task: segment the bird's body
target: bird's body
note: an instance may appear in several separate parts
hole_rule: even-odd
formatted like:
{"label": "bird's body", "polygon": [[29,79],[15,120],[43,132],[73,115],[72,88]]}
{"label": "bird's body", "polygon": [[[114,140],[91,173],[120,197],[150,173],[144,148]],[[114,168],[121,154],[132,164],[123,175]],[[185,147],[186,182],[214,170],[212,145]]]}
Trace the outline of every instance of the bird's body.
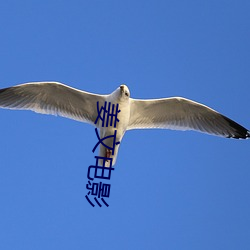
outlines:
{"label": "bird's body", "polygon": [[[116,127],[112,126],[107,126],[106,128],[105,124],[102,128],[102,124],[100,118],[98,121],[98,127],[100,131],[100,138],[104,138],[105,137],[114,135],[116,130],[116,138],[115,140],[120,143],[127,129],[128,123],[129,123],[130,113],[130,107],[129,102],[130,102],[129,98],[123,98],[120,94],[120,88],[118,88],[112,93],[108,96],[106,102],[109,103],[115,104],[119,103],[119,109],[120,111],[117,116],[120,122],[116,122]],[[99,156],[104,157],[113,158],[112,163],[115,164],[120,144],[116,145],[114,148],[114,154],[112,155],[108,149],[100,143],[100,147]],[[109,138],[104,141],[106,145],[112,148],[113,144],[113,138]],[[104,165],[109,166],[109,162],[108,162]]]}
{"label": "bird's body", "polygon": [[[58,115],[94,125],[100,130],[100,139],[109,136],[113,136],[116,130],[116,142],[121,141],[126,131],[133,129],[143,129],[156,128],[180,130],[194,130],[206,133],[229,138],[237,138],[245,139],[250,137],[250,133],[248,130],[232,120],[222,115],[216,111],[204,105],[181,97],[177,97],[147,100],[134,99],[130,98],[130,93],[127,85],[122,85],[109,95],[100,95],[78,90],[57,82],[37,82],[23,84],[8,88],[0,89],[0,108],[32,110],[39,113],[46,114]],[[116,124],[116,128],[113,126],[102,126],[102,120],[98,119],[97,102],[101,108],[105,103],[119,104],[118,122]],[[120,144],[116,145],[113,155],[107,148],[100,144],[99,156],[104,157],[113,158],[113,165],[115,164]],[[113,138],[109,138],[104,143],[111,148],[113,144]],[[108,161],[106,166],[109,166]]]}

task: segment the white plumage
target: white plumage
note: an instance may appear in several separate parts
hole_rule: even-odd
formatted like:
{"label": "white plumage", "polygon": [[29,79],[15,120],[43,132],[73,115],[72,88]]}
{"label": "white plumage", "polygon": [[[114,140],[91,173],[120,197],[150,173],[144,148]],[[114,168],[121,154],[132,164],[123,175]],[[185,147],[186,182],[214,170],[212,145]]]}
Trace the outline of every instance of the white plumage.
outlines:
{"label": "white plumage", "polygon": [[[0,89],[0,108],[32,110],[38,113],[47,114],[58,115],[79,121],[90,123],[100,129],[100,138],[110,135],[114,135],[114,130],[117,130],[117,136],[116,141],[121,141],[126,131],[133,129],[144,129],[155,128],[181,130],[194,130],[206,133],[229,138],[240,138],[245,139],[250,137],[250,132],[245,128],[214,110],[202,104],[180,97],[146,100],[134,99],[130,98],[130,93],[127,85],[122,85],[109,95],[100,95],[78,90],[57,82],[36,82],[23,84],[8,88]],[[100,125],[100,121],[95,125],[95,121],[98,115],[97,110],[97,101],[101,107],[106,101],[114,104],[119,103],[119,108],[121,111],[118,115],[119,121],[116,128],[110,127],[107,128]],[[99,156],[104,157],[109,156],[109,153],[105,147],[101,145]],[[115,149],[114,155],[110,155],[113,160],[113,166],[115,163],[119,148],[119,144]],[[113,139],[107,139],[105,144],[111,146]],[[110,165],[107,162],[106,166]]]}

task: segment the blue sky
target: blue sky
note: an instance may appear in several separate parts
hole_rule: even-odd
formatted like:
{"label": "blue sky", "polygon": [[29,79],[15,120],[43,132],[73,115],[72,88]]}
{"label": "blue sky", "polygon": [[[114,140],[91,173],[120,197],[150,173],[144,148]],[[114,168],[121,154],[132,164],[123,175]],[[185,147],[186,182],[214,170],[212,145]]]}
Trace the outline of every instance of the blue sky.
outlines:
{"label": "blue sky", "polygon": [[[0,248],[5,250],[20,249],[77,249],[250,249],[250,190],[249,141],[226,139],[199,133],[161,130],[139,130],[129,131],[122,141],[116,166],[111,181],[110,207],[93,208],[85,201],[88,165],[94,164],[94,155],[91,151],[97,141],[93,126],[59,117],[41,115],[26,111],[0,110],[1,131],[0,150]],[[103,94],[109,94],[122,83],[129,86],[132,98],[153,98],[181,96],[203,103],[217,110],[246,127],[250,128],[249,97],[249,87],[250,49],[249,45],[250,1],[95,1],[13,1],[0,2],[0,88],[32,81],[58,81],[86,91]]]}

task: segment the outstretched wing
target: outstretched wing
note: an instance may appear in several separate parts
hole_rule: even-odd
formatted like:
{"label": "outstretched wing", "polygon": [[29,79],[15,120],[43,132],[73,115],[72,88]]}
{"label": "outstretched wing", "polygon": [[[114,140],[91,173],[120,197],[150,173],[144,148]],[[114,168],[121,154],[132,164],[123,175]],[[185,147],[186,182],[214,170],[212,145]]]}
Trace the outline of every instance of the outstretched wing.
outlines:
{"label": "outstretched wing", "polygon": [[131,99],[130,121],[127,129],[139,129],[158,128],[180,130],[194,130],[206,133],[231,138],[241,138],[245,139],[250,136],[250,132],[248,130],[237,123],[214,110],[202,104],[180,97],[175,97],[171,98],[145,100]]}
{"label": "outstretched wing", "polygon": [[95,120],[97,116],[97,104],[98,100],[101,106],[105,101],[106,96],[94,94],[75,89],[60,83],[56,82],[34,82],[19,85],[3,89],[0,89],[0,108],[27,110],[31,110],[40,113],[45,114],[58,115],[80,121],[89,123],[94,124]]}

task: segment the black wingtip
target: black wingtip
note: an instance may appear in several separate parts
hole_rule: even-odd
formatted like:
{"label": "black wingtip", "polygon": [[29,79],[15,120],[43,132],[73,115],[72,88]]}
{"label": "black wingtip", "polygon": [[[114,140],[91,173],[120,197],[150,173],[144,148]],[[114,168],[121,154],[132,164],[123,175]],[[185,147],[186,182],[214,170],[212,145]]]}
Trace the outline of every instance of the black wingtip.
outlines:
{"label": "black wingtip", "polygon": [[246,138],[250,138],[250,131],[247,131],[247,135]]}
{"label": "black wingtip", "polygon": [[233,133],[228,136],[228,138],[241,139],[246,139],[250,137],[250,131],[245,128],[239,124],[232,120],[224,116],[222,117],[228,122],[230,126],[234,131]]}

